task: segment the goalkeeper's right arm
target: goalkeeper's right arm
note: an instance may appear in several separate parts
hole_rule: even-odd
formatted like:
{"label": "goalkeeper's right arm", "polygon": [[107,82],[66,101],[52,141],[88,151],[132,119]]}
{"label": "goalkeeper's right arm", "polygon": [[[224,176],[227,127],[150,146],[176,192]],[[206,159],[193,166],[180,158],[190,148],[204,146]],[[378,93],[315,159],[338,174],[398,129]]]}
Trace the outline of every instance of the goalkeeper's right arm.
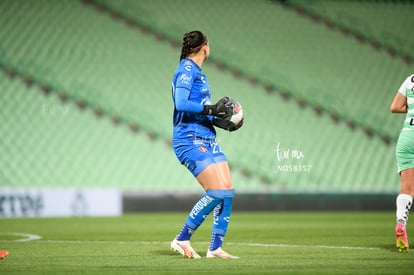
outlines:
{"label": "goalkeeper's right arm", "polygon": [[200,113],[206,115],[211,115],[225,119],[230,119],[232,112],[232,107],[226,104],[230,98],[224,97],[217,102],[216,104],[212,105],[201,105],[195,102],[189,101],[190,92],[186,89],[182,88],[178,88],[175,92],[174,100],[176,109],[180,111],[195,113]]}

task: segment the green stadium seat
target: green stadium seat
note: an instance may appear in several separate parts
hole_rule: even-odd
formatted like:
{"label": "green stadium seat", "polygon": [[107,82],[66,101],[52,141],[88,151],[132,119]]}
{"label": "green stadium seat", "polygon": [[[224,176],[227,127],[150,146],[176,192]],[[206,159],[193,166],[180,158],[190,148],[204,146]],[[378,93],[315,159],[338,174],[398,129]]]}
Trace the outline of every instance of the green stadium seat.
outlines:
{"label": "green stadium seat", "polygon": [[[396,192],[398,178],[395,172],[393,146],[384,143],[376,136],[371,138],[362,132],[365,126],[396,140],[403,117],[389,114],[389,104],[398,86],[409,71],[402,61],[390,58],[386,53],[376,51],[295,13],[281,5],[262,1],[210,1],[200,14],[198,4],[186,1],[186,13],[200,16],[179,16],[183,7],[173,2],[157,0],[149,1],[97,1],[108,9],[138,22],[139,26],[147,26],[147,31],[111,16],[108,12],[83,1],[0,1],[0,66],[14,69],[19,75],[13,79],[7,78],[4,68],[0,73],[2,104],[1,116],[6,120],[1,126],[4,136],[0,142],[1,163],[6,169],[0,175],[0,186],[33,187],[52,187],[73,186],[112,187],[141,192],[200,192],[200,188],[187,170],[179,165],[169,145],[172,127],[171,77],[179,58],[179,49],[171,47],[169,39],[156,39],[158,32],[178,42],[190,26],[201,29],[209,36],[212,53],[211,59],[203,68],[208,76],[215,100],[225,95],[238,99],[245,109],[245,124],[240,131],[232,133],[218,131],[218,137],[233,169],[233,178],[239,192],[312,193]],[[276,88],[268,94],[261,84],[252,85],[242,77],[237,78],[228,70],[218,68],[220,63]],[[305,156],[301,159],[277,160],[276,151],[278,143],[287,150],[301,150]],[[313,10],[320,6],[329,15],[339,13],[340,2],[321,1],[319,5],[306,7]],[[279,165],[311,165],[310,172],[277,171]],[[49,84],[53,89],[49,96],[41,92],[40,83]],[[377,27],[363,20],[366,16],[356,15],[362,26]],[[378,25],[374,35],[389,31],[386,26]],[[23,77],[33,77],[33,86],[23,85]],[[290,101],[280,97],[279,91],[287,91],[291,96]],[[343,118],[336,122],[329,115],[338,113]],[[344,121],[355,121],[356,129],[349,128]],[[313,109],[318,105],[327,111],[317,114]],[[127,128],[129,124],[139,125],[135,133]],[[59,99],[58,91],[70,99],[64,102]],[[346,13],[337,23],[348,24]],[[85,102],[86,108],[78,108],[75,102]],[[113,118],[120,118],[120,126],[111,122]],[[104,113],[101,118],[93,113],[98,109]],[[299,98],[307,104],[298,104]],[[389,7],[384,4],[377,9]],[[306,1],[297,1],[304,6]],[[375,4],[364,3],[364,7]]]}

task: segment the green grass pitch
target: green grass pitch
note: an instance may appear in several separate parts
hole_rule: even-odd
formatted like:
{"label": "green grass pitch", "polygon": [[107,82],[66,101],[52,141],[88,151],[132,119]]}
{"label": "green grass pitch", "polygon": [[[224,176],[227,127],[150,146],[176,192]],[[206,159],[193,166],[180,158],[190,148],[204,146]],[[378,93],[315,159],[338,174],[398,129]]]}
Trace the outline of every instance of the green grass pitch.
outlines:
{"label": "green grass pitch", "polygon": [[[180,228],[186,217],[186,213],[154,213],[128,214],[120,217],[76,218],[0,218],[0,249],[9,249],[10,255],[0,262],[0,274],[164,274],[345,274],[412,274],[414,266],[414,251],[405,254],[399,253],[395,250],[394,223],[394,212],[234,212],[225,242],[224,250],[241,257],[236,260],[210,259],[189,260],[169,250],[169,244]],[[209,216],[193,237],[192,242],[194,248],[204,257],[207,248],[212,224]]]}

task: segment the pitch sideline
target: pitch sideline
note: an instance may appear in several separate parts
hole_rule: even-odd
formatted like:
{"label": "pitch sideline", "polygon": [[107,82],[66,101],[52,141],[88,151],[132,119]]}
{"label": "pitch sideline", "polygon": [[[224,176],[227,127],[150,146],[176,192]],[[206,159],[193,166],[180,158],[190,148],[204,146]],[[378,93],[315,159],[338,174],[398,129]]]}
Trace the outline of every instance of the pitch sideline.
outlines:
{"label": "pitch sideline", "polygon": [[[4,242],[8,241],[15,242],[23,242],[36,241],[50,243],[56,243],[79,244],[83,243],[90,244],[114,244],[125,245],[129,244],[136,245],[169,245],[171,242],[153,241],[101,241],[79,240],[44,240],[41,236],[34,234],[25,233],[9,232],[0,232],[0,242]],[[292,248],[306,248],[313,249],[317,248],[324,249],[356,250],[380,250],[383,248],[375,247],[367,247],[345,246],[314,245],[304,245],[288,244],[266,243],[245,243],[227,242],[226,245],[231,246],[239,246],[262,247],[269,247]],[[1,240],[2,235],[21,237],[19,239],[13,240]],[[208,245],[208,242],[193,242],[193,244],[200,245]]]}
{"label": "pitch sideline", "polygon": [[[38,241],[50,243],[77,243],[100,244],[117,244],[122,245],[126,244],[141,245],[152,245],[156,244],[163,245],[167,245],[171,242],[151,241],[101,241],[79,240],[43,240],[41,236],[34,234],[27,233],[9,232],[0,232],[0,242],[12,241],[13,242],[21,242]],[[331,249],[354,250],[380,250],[383,248],[375,247],[365,247],[343,246],[316,245],[302,245],[288,244],[266,243],[243,243],[227,242],[226,245],[233,246],[239,246],[262,247],[270,247],[293,248],[308,248],[313,249],[317,248],[324,249]],[[2,235],[21,237],[19,239],[11,240],[1,240]],[[208,242],[194,242],[194,244],[204,245],[208,245]]]}
{"label": "pitch sideline", "polygon": [[[379,247],[365,247],[343,246],[316,245],[297,245],[293,244],[259,243],[244,243],[226,242],[226,245],[231,246],[239,246],[262,247],[270,247],[293,248],[306,248],[313,249],[317,248],[324,249],[331,249],[354,250],[383,250]],[[42,242],[55,243],[75,243],[102,244],[117,244],[124,245],[128,244],[137,245],[169,245],[171,242],[153,241],[99,241],[77,240],[41,240]],[[197,245],[208,245],[208,242],[192,242],[192,244]]]}

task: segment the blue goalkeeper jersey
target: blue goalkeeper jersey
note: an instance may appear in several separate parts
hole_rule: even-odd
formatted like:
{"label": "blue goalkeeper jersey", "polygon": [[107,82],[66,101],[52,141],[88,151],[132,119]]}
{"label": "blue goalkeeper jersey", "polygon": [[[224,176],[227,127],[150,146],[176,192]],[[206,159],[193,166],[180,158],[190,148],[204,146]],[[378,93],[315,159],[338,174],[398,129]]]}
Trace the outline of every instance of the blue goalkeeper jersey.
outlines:
{"label": "blue goalkeeper jersey", "polygon": [[211,104],[211,93],[207,78],[199,66],[190,59],[183,59],[177,67],[173,77],[172,90],[172,95],[174,104],[173,123],[173,140],[186,138],[197,137],[208,139],[215,139],[216,133],[212,122],[213,116],[204,115],[200,113],[203,109],[203,106],[207,104]]}

